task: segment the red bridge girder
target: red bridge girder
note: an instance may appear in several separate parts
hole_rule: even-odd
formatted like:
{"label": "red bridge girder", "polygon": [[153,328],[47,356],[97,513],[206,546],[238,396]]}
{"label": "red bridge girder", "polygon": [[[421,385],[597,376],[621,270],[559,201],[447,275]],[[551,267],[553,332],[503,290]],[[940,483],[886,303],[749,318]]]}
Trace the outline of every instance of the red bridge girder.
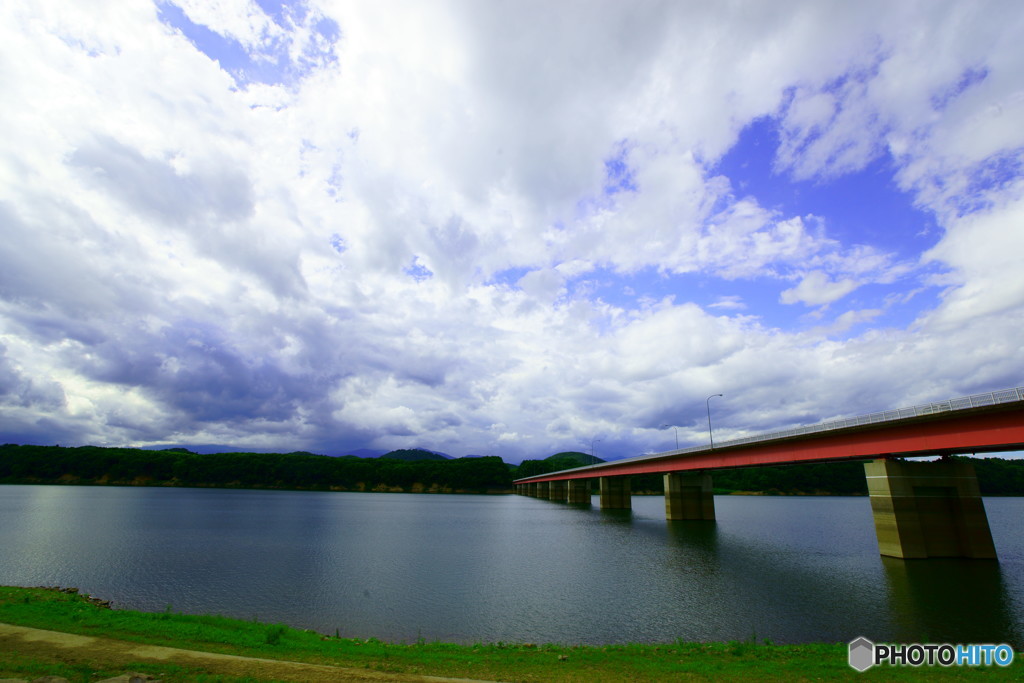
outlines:
{"label": "red bridge girder", "polygon": [[1024,450],[1024,404],[1018,402],[930,415],[734,446],[724,445],[713,449],[658,457],[645,456],[515,480],[515,484],[588,478],[720,469],[757,466],[867,459]]}

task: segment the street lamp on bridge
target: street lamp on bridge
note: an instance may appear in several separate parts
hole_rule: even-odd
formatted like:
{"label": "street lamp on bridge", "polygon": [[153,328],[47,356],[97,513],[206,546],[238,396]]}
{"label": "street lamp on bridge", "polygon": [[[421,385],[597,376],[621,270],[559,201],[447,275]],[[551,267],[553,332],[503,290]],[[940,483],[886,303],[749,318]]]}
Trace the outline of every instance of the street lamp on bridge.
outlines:
{"label": "street lamp on bridge", "polygon": [[666,424],[664,424],[659,427],[663,429],[671,427],[674,429],[675,433],[676,450],[679,450],[678,434],[678,430],[677,426]]}
{"label": "street lamp on bridge", "polygon": [[596,463],[594,448],[594,444],[603,439],[599,437],[593,437],[591,445],[591,465],[597,464]]}
{"label": "street lamp on bridge", "polygon": [[706,400],[707,413],[708,419],[709,436],[711,449],[715,448],[714,447],[713,442],[713,436],[711,424],[710,409],[710,398],[717,397],[723,397],[723,394],[719,393],[708,397]]}

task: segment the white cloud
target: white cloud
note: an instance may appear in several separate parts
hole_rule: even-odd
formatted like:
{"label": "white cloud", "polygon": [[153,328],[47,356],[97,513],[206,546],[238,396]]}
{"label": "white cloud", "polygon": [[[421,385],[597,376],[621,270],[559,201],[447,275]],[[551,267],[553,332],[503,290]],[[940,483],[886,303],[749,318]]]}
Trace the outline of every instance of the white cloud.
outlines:
{"label": "white cloud", "polygon": [[[1022,321],[1020,148],[1020,13],[1001,3],[823,3],[752,3],[738,13],[720,5],[591,3],[320,3],[270,16],[253,2],[177,3],[191,20],[243,45],[253,59],[302,66],[279,84],[240,81],[162,20],[156,5],[115,3],[7,3],[0,10],[0,80],[2,92],[0,155],[0,430],[11,439],[120,444],[221,442],[240,446],[329,451],[419,444],[455,453],[497,451],[512,460],[582,445],[601,432],[605,452],[624,456],[666,443],[662,423],[680,424],[681,440],[702,440],[703,399],[719,392],[722,436],[994,387],[1019,377],[1024,360],[1015,340]],[[823,182],[889,154],[895,176],[944,229],[926,254],[898,251],[907,242],[852,238],[830,229],[829,215],[786,215],[758,197],[742,195],[714,166],[751,121],[768,115],[780,122],[779,181]],[[830,310],[818,329],[773,322],[743,285],[776,286],[769,298]],[[925,300],[940,276],[946,293],[912,324],[885,324],[887,307],[867,298],[868,283],[882,287],[892,307]],[[618,300],[618,273],[660,276],[638,306]],[[430,278],[408,277],[411,263],[430,271]],[[337,23],[336,41],[318,21]]]}
{"label": "white cloud", "polygon": [[560,295],[564,294],[564,278],[556,269],[542,269],[529,272],[517,281],[517,286],[530,296],[551,305]]}
{"label": "white cloud", "polygon": [[858,283],[852,279],[846,278],[835,282],[825,273],[821,271],[813,271],[804,275],[798,286],[783,291],[780,297],[781,302],[785,304],[802,303],[813,306],[829,304],[847,295],[858,287]]}
{"label": "white cloud", "polygon": [[952,221],[943,239],[923,256],[926,261],[940,261],[954,269],[947,281],[951,285],[944,295],[944,306],[927,317],[929,323],[950,326],[966,325],[983,316],[1001,315],[1019,311],[1024,300],[1024,271],[1020,267],[1020,256],[1024,252],[1024,184],[1018,182],[995,207]]}
{"label": "white cloud", "polygon": [[747,308],[741,297],[734,295],[730,295],[719,297],[717,301],[709,305],[708,308],[727,310],[742,310]]}
{"label": "white cloud", "polygon": [[863,323],[870,322],[880,316],[884,312],[879,309],[868,309],[864,310],[853,310],[847,311],[836,318],[834,322],[824,327],[816,329],[814,332],[818,334],[830,336],[841,334],[846,332],[855,326]]}

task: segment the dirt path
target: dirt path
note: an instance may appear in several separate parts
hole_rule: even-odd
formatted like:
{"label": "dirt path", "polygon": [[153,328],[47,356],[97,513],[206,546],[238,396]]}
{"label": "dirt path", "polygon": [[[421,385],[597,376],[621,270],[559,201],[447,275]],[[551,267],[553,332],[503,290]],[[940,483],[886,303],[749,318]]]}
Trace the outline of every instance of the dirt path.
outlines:
{"label": "dirt path", "polygon": [[164,662],[201,670],[209,674],[242,677],[247,676],[259,679],[316,683],[331,681],[347,682],[446,683],[491,683],[485,681],[372,671],[361,669],[246,657],[149,645],[101,637],[91,637],[0,623],[0,652],[9,651],[40,658],[71,663],[130,669],[133,662],[157,663]]}

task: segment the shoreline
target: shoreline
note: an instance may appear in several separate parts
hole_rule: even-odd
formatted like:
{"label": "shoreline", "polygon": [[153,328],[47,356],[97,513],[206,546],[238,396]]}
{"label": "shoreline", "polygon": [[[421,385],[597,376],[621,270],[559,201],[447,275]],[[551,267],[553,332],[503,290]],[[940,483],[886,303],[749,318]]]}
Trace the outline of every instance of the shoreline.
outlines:
{"label": "shoreline", "polygon": [[514,495],[514,489],[455,489],[447,487],[427,487],[417,490],[410,490],[382,485],[371,487],[354,487],[350,488],[338,486],[324,487],[288,487],[269,485],[230,485],[196,483],[182,484],[164,481],[139,482],[135,481],[106,481],[75,479],[41,480],[0,481],[0,485],[25,486],[34,486],[38,485],[100,487],[145,488],[179,488],[232,490],[283,491],[332,493],[385,493],[408,494],[449,495]]}
{"label": "shoreline", "polygon": [[[0,678],[57,675],[84,682],[125,667],[166,681],[215,680],[341,680],[463,680],[559,682],[563,681],[646,682],[676,681],[853,680],[962,680],[982,675],[988,680],[1018,680],[1024,672],[1024,657],[1018,655],[1009,667],[881,667],[864,675],[849,668],[847,643],[774,644],[769,641],[689,642],[575,646],[527,643],[478,643],[467,646],[441,642],[389,643],[375,639],[343,638],[285,626],[213,616],[111,609],[109,601],[79,594],[76,588],[29,588],[0,586],[0,623],[18,627],[0,629]],[[63,641],[50,646],[40,642],[47,638]]]}
{"label": "shoreline", "polygon": [[[76,480],[42,480],[0,481],[0,485],[25,486],[74,486],[97,487],[150,488],[179,488],[233,490],[312,492],[327,493],[377,493],[400,494],[456,495],[519,495],[512,489],[491,488],[482,490],[439,488],[406,489],[400,487],[376,486],[372,488],[321,487],[284,487],[269,485],[180,484],[168,482],[105,481],[74,479]],[[772,490],[761,491],[723,490],[719,489],[713,493],[717,496],[812,497],[867,497],[868,493],[835,493],[824,491],[807,492],[803,491],[787,492]],[[663,492],[645,490],[632,492],[631,496],[664,496]],[[1024,497],[1020,495],[1006,494],[986,494],[995,497]],[[590,495],[598,495],[595,491]]]}

